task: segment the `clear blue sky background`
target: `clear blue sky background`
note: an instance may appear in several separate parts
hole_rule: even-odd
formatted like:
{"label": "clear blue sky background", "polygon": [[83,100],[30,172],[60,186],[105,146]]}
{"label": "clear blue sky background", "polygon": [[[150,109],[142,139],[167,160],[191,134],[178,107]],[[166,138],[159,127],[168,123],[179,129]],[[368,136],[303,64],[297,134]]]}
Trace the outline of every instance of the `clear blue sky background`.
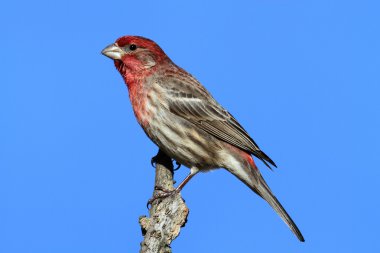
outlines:
{"label": "clear blue sky background", "polygon": [[[143,1],[2,1],[0,8],[1,39],[0,44],[0,253],[137,252],[141,238],[138,216],[148,213],[145,205],[152,192],[154,173],[149,160],[158,151],[137,124],[131,109],[127,90],[110,60],[100,54],[101,50],[120,36],[128,34],[146,36],[156,41],[176,63],[195,75],[246,128],[264,151],[280,166],[273,173],[260,164],[265,178],[304,234],[306,242],[300,244],[267,204],[231,175],[221,170],[197,176],[182,192],[191,210],[188,223],[172,246],[175,252],[380,252],[379,231],[379,162],[380,26],[379,1],[221,1],[210,3],[203,1]],[[175,176],[179,182],[189,171],[183,167]]]}

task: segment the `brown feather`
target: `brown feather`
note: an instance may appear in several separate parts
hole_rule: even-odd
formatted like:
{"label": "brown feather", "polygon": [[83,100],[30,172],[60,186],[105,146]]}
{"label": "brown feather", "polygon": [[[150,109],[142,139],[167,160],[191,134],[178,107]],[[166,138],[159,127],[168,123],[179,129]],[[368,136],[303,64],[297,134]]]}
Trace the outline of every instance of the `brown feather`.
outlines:
{"label": "brown feather", "polygon": [[171,112],[189,121],[199,128],[215,137],[251,154],[260,159],[264,164],[270,168],[269,164],[277,167],[275,163],[263,152],[245,130],[230,113],[221,106],[204,88],[197,80],[190,75],[180,75],[181,79],[177,76],[175,79],[171,77],[173,73],[167,72],[164,79],[158,82],[161,87],[167,90],[167,94],[171,94],[167,98],[168,105]]}

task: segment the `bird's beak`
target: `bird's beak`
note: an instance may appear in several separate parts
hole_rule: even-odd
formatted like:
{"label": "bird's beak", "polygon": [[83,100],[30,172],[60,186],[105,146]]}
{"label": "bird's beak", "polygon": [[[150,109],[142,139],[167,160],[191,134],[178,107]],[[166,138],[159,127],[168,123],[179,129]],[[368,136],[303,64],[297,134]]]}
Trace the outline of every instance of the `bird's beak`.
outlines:
{"label": "bird's beak", "polygon": [[101,53],[106,56],[114,60],[121,60],[123,55],[126,53],[116,44],[112,44],[103,49]]}

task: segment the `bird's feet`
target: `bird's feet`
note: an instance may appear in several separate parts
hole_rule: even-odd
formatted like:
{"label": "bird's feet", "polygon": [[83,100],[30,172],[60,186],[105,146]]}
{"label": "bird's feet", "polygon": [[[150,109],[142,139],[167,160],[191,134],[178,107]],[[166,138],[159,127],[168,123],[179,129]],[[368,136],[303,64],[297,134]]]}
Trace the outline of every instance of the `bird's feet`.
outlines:
{"label": "bird's feet", "polygon": [[147,205],[148,210],[152,204],[155,200],[163,199],[174,195],[180,192],[180,190],[179,189],[169,190],[165,189],[161,187],[155,186],[155,191],[160,191],[160,193],[155,194],[152,198],[148,200]]}
{"label": "bird's feet", "polygon": [[[158,157],[158,153],[157,155],[151,158],[151,163],[152,167],[153,167],[155,168],[157,163]],[[173,169],[175,170],[173,171],[177,171],[181,166],[181,165],[180,163],[176,161],[176,163],[177,167]],[[173,160],[174,162],[174,159]]]}

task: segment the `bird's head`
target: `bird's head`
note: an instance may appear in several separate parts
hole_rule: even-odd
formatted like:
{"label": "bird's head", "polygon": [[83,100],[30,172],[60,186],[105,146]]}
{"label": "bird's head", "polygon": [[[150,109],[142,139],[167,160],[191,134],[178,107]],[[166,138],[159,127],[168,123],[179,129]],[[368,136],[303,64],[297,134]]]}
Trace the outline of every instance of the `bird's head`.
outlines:
{"label": "bird's head", "polygon": [[149,71],[149,72],[157,66],[161,64],[166,61],[170,61],[162,49],[153,41],[143,37],[137,36],[124,36],[117,39],[116,42],[108,46],[102,50],[102,54],[114,60],[115,66],[119,71],[121,75],[125,78],[129,75],[140,75]]}

